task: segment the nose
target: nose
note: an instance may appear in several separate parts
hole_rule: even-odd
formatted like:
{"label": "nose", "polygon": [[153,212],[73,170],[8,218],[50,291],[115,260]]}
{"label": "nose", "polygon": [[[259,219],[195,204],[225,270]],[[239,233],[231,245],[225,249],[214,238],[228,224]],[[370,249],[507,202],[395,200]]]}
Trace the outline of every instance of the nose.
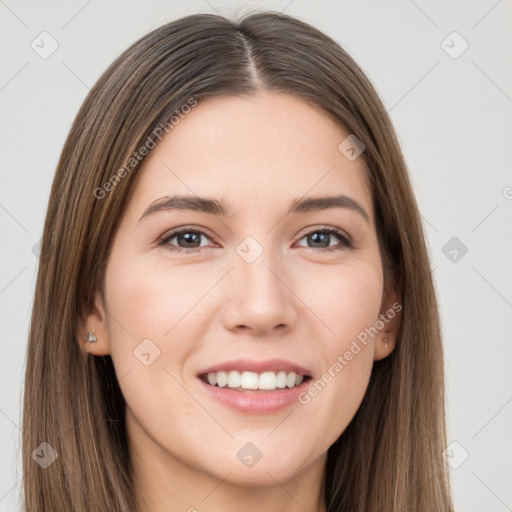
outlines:
{"label": "nose", "polygon": [[272,257],[270,250],[265,250],[255,261],[248,263],[235,254],[233,269],[229,272],[225,285],[227,289],[226,300],[223,309],[223,322],[226,328],[233,331],[248,331],[255,335],[261,335],[272,334],[278,331],[282,333],[294,328],[297,321],[300,302],[293,290],[290,274],[283,269],[284,265],[276,258]]}

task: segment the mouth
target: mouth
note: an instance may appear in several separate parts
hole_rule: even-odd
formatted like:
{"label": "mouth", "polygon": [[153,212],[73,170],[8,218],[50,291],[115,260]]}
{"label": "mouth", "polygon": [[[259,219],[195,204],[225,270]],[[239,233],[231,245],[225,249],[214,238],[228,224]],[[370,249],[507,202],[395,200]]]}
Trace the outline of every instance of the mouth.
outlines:
{"label": "mouth", "polygon": [[247,357],[224,362],[200,370],[196,375],[197,381],[202,389],[210,399],[238,413],[253,414],[269,414],[277,412],[293,405],[301,404],[300,397],[313,382],[313,375],[310,370],[294,362],[277,358],[258,361]]}

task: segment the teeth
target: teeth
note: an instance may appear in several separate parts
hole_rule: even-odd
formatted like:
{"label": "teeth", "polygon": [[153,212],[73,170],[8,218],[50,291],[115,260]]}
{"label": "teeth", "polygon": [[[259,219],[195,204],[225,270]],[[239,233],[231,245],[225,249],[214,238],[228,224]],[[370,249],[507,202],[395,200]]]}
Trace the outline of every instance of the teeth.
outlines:
{"label": "teeth", "polygon": [[[246,389],[259,389],[259,377],[257,373],[251,372],[242,372],[239,382],[240,382],[239,387]],[[240,373],[238,372],[230,372],[233,373]],[[228,386],[231,387],[236,387],[234,386]]]}
{"label": "teeth", "polygon": [[228,376],[226,372],[224,372],[220,371],[222,372],[217,372],[217,385],[220,387],[224,387],[227,385],[228,381]]}
{"label": "teeth", "polygon": [[264,372],[260,374],[254,372],[246,371],[242,372],[236,371],[225,372],[224,370],[218,372],[208,373],[204,380],[213,386],[244,389],[249,390],[274,390],[277,388],[291,388],[299,385],[303,382],[304,376],[293,372],[287,372],[283,371],[275,372]]}

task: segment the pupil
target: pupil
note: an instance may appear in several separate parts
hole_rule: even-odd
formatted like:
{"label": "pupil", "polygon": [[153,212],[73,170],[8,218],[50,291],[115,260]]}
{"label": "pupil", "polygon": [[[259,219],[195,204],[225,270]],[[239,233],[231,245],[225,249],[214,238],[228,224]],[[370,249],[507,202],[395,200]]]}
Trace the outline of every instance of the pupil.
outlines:
{"label": "pupil", "polygon": [[310,235],[312,241],[315,243],[319,241],[320,243],[325,242],[327,243],[327,247],[328,245],[328,237],[331,236],[327,233],[314,233]]}
{"label": "pupil", "polygon": [[[200,243],[199,234],[197,233],[185,233],[180,235],[185,242],[188,243],[193,243],[193,247],[197,247],[197,244],[198,243]],[[197,239],[195,240],[194,240],[194,236]],[[194,245],[194,241],[197,242]]]}

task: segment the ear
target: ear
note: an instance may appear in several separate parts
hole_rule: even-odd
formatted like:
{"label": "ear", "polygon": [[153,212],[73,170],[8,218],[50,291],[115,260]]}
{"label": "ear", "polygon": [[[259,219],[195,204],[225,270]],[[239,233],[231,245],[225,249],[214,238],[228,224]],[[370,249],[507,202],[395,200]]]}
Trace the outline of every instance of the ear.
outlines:
{"label": "ear", "polygon": [[383,295],[379,317],[383,325],[379,322],[378,324],[380,328],[375,338],[374,349],[374,360],[379,360],[388,356],[395,349],[399,329],[401,322],[402,299],[401,298],[401,279],[397,284],[393,283],[392,278],[388,278],[384,286]]}
{"label": "ear", "polygon": [[[82,350],[93,355],[102,356],[110,354],[110,344],[108,322],[107,313],[104,304],[104,300],[100,291],[97,291],[95,295],[92,303],[84,304],[81,310],[81,316],[78,323],[78,328],[77,337]],[[88,342],[85,340],[91,330],[96,338],[95,342]]]}

